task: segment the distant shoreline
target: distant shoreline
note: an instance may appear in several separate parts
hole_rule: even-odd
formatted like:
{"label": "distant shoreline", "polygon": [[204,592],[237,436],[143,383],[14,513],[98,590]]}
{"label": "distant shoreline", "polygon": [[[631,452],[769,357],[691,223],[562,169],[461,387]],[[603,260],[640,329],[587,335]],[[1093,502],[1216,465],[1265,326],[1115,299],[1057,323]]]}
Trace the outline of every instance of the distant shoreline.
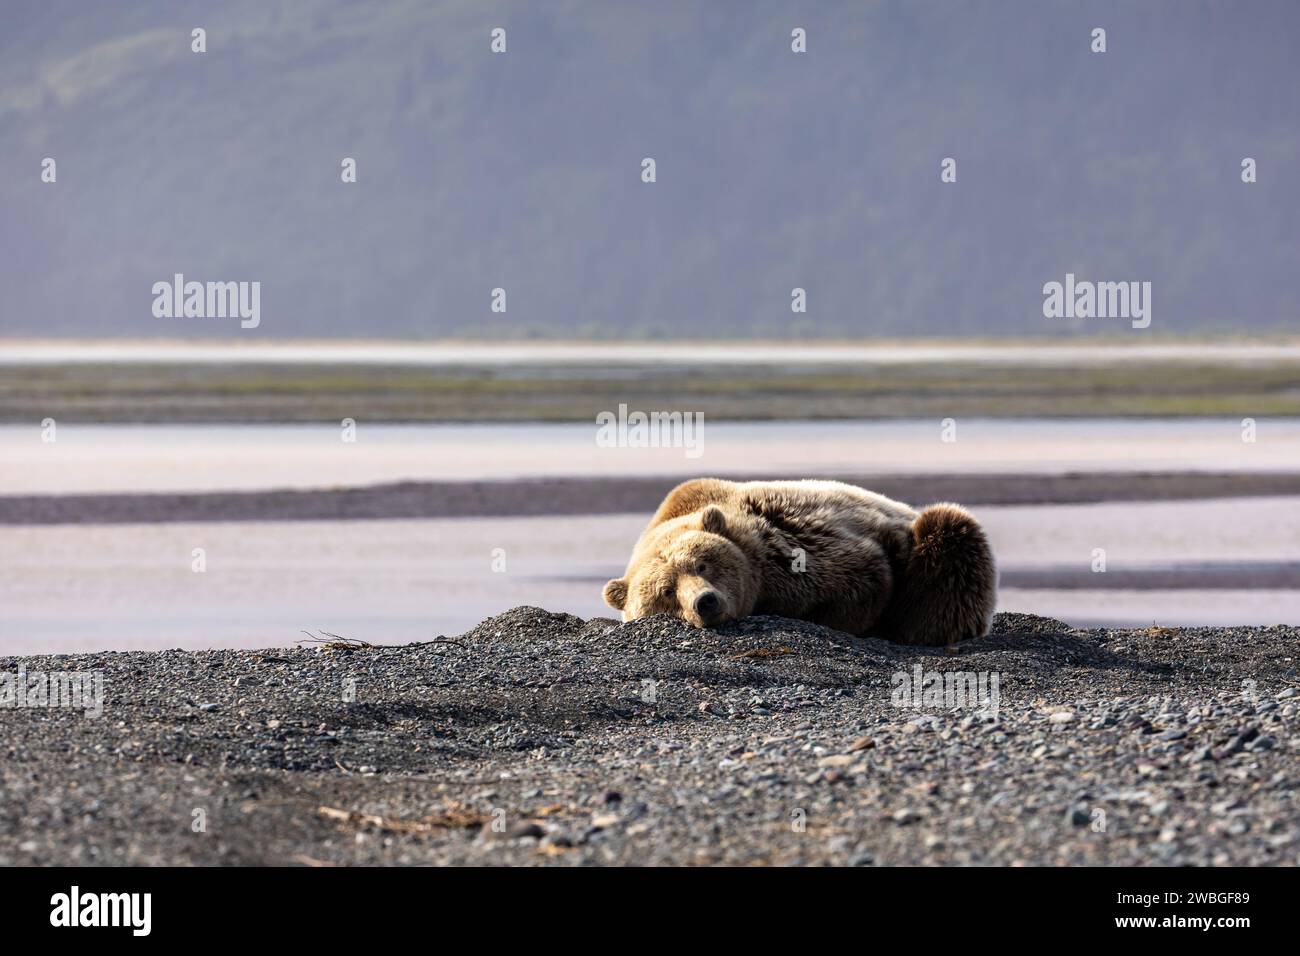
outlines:
{"label": "distant shoreline", "polygon": [[[174,493],[133,493],[0,496],[0,525],[104,524],[233,521],[334,521],[474,517],[508,517],[650,513],[680,478],[660,477],[557,477],[515,480],[402,482],[340,488]],[[1300,495],[1300,473],[1094,472],[1057,474],[999,474],[847,475],[834,477],[913,503],[956,499],[970,506],[1065,504],[1128,501],[1158,501]],[[725,475],[738,481],[771,475]]]}
{"label": "distant shoreline", "polygon": [[963,417],[976,418],[1294,417],[1300,414],[1300,343],[1080,344],[683,343],[458,344],[436,343],[250,343],[245,345],[113,344],[60,345],[0,342],[0,423],[56,421],[87,423],[291,423],[353,420],[373,423],[591,421],[598,412],[626,403],[632,408],[690,410],[714,421],[836,420]]}

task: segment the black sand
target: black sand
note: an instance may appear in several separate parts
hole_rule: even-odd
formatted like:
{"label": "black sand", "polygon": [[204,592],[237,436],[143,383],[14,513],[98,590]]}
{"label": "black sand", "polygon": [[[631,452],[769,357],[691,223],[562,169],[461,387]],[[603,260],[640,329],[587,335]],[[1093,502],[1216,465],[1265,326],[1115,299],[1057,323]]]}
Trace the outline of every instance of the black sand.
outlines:
{"label": "black sand", "polygon": [[[66,710],[0,708],[3,739],[0,863],[359,864],[367,863],[680,864],[1295,864],[1300,861],[1300,811],[1296,806],[1299,629],[1292,627],[1080,632],[1041,617],[1000,615],[993,636],[949,652],[901,648],[780,619],[755,618],[713,634],[661,617],[623,626],[520,607],[446,642],[391,648],[135,653],[0,659],[0,672],[102,669],[107,695],[102,718]],[[1001,699],[996,717],[969,707],[900,707],[891,702],[891,675],[923,670],[997,673]]]}

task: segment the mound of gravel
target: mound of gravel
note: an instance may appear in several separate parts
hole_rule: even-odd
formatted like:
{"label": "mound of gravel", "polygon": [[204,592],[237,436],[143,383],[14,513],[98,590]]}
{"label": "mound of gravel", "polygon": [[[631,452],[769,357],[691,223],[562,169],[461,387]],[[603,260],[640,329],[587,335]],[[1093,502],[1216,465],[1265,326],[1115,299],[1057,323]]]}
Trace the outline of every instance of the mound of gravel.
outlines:
{"label": "mound of gravel", "polygon": [[1,707],[0,863],[9,864],[482,864],[1300,864],[1297,663],[1300,629],[1289,627],[1078,631],[1039,616],[1000,614],[990,637],[952,649],[905,648],[790,620],[760,616],[708,632],[662,617],[625,624],[517,607],[457,637],[401,647],[309,646],[267,651],[138,652],[0,659],[0,673],[101,671],[105,690],[102,717],[64,708]]}

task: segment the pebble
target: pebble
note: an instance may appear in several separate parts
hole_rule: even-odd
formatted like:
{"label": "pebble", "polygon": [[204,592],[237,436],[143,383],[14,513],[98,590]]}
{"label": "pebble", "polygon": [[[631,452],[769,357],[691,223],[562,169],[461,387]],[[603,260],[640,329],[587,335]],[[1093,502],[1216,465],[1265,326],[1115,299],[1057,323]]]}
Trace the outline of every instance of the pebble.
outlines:
{"label": "pebble", "polygon": [[822,767],[839,768],[847,767],[854,763],[856,758],[849,754],[840,754],[823,757],[818,761],[818,765]]}

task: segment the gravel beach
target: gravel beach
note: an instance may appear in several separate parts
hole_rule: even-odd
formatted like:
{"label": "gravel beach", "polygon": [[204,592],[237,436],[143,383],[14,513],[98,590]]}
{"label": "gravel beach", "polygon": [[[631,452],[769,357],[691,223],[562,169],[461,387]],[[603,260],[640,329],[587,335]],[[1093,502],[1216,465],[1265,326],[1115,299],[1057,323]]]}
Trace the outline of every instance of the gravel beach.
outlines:
{"label": "gravel beach", "polygon": [[[0,674],[102,671],[103,715],[65,708],[1,706],[0,864],[785,864],[1210,865],[1300,864],[1300,813],[1297,809],[1300,627],[1080,631],[1041,617],[1002,613],[989,637],[952,649],[903,648],[794,621],[759,617],[705,632],[664,617],[623,624],[517,607],[459,636],[399,648],[318,644],[268,651],[138,652],[0,659]],[[969,674],[983,698],[898,699],[918,675]]]}

